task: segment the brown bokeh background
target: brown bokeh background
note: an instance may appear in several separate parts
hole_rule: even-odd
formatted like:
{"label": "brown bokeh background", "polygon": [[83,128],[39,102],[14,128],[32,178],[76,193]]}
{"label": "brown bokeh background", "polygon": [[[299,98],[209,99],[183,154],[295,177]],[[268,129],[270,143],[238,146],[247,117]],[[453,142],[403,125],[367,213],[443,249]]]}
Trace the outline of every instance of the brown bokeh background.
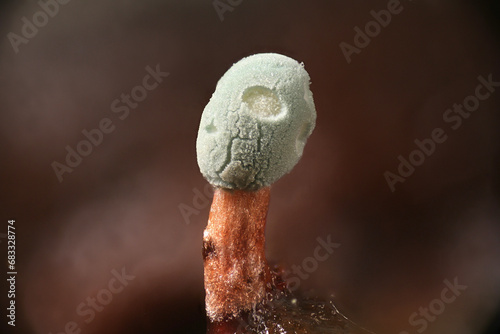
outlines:
{"label": "brown bokeh background", "polygon": [[[273,186],[267,229],[267,253],[269,261],[286,265],[299,264],[313,253],[318,237],[330,238],[342,245],[301,284],[301,290],[311,295],[333,299],[341,311],[353,321],[377,333],[415,332],[407,317],[440,296],[445,278],[468,286],[466,291],[427,327],[426,333],[485,334],[487,325],[499,317],[500,297],[499,118],[500,88],[454,131],[442,121],[444,111],[474,92],[479,74],[500,81],[497,4],[493,1],[401,1],[403,9],[348,65],[338,45],[342,42],[353,43],[355,26],[363,27],[371,19],[370,10],[386,9],[388,1],[243,1],[220,20],[211,1],[70,1],[15,54],[6,36],[10,32],[20,33],[23,15],[29,18],[40,9],[35,2],[4,2],[0,16],[0,72],[1,234],[6,228],[6,219],[16,219],[17,247],[17,325],[6,333],[60,333],[68,321],[76,321],[84,333],[204,333],[201,239],[210,205],[198,202],[200,210],[185,220],[178,207],[183,204],[192,207],[196,189],[202,191],[206,183],[197,168],[195,143],[199,118],[221,75],[238,59],[257,52],[279,52],[303,62],[311,77],[318,123],[296,168]],[[408,179],[391,193],[382,173],[397,170],[399,155],[407,156],[415,148],[414,139],[428,138],[435,127],[445,128],[448,138]],[[64,163],[67,145],[74,148],[83,137],[82,130],[95,128],[103,118],[110,118],[116,127],[60,184],[51,166],[54,161]],[[141,83],[147,65],[171,73],[125,120],[120,120],[110,109],[112,101]],[[124,268],[136,278],[87,324],[75,313],[76,306],[108,285],[112,271]],[[6,255],[5,238],[0,245]],[[2,297],[3,310],[8,298]]]}

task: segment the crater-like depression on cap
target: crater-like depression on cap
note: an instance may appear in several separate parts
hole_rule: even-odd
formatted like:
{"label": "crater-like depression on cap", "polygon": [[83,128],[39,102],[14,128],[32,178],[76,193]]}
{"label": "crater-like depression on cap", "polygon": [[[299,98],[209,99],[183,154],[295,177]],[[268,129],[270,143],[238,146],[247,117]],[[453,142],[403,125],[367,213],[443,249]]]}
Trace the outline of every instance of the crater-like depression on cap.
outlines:
{"label": "crater-like depression on cap", "polygon": [[257,117],[262,118],[274,118],[285,112],[279,98],[271,89],[261,86],[253,86],[246,89],[245,90],[242,95],[242,102],[246,104],[251,113]]}

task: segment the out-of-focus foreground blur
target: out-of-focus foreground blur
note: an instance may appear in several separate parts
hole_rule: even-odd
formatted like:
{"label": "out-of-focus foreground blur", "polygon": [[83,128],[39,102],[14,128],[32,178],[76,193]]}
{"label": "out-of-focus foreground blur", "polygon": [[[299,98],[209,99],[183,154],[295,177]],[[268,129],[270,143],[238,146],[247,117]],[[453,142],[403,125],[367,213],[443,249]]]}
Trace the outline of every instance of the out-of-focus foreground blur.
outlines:
{"label": "out-of-focus foreground blur", "polygon": [[[195,142],[201,114],[223,72],[242,57],[259,52],[279,52],[304,63],[310,75],[318,115],[316,127],[295,170],[273,185],[266,237],[268,260],[296,269],[287,276],[305,293],[331,300],[351,320],[376,333],[478,334],[493,333],[500,306],[500,260],[499,155],[500,57],[497,1],[382,0],[372,1],[266,1],[262,0],[94,1],[3,1],[0,13],[0,55],[1,253],[7,257],[7,219],[16,219],[16,328],[6,324],[7,286],[1,285],[2,333],[186,333],[203,333],[205,328],[201,239],[208,215],[210,198],[196,161]],[[319,238],[341,244],[327,259],[314,258]]]}

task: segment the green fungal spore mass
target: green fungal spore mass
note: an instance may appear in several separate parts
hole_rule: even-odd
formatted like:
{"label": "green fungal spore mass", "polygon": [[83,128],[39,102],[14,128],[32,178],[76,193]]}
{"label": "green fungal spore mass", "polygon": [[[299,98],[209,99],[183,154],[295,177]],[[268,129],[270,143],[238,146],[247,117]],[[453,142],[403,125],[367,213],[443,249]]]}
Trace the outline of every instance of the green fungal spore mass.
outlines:
{"label": "green fungal spore mass", "polygon": [[270,185],[292,169],[301,157],[307,139],[315,127],[316,115],[312,94],[309,88],[310,78],[303,65],[288,57],[279,54],[268,53],[253,55],[242,59],[231,67],[217,83],[216,89],[202,114],[196,146],[198,163],[203,176],[214,186],[222,188],[256,190]]}

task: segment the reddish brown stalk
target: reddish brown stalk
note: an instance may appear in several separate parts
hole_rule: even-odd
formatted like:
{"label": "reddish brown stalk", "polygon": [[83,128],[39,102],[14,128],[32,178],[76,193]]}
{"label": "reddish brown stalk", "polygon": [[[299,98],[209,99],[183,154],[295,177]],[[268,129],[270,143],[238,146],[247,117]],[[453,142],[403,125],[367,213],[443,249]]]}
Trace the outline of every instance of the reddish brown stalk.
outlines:
{"label": "reddish brown stalk", "polygon": [[270,188],[266,187],[254,192],[238,190],[233,191],[217,188],[214,194],[207,227],[204,232],[203,243],[204,274],[206,297],[206,311],[211,322],[234,318],[243,312],[251,310],[256,304],[265,300],[267,291],[271,286],[271,275],[265,256],[265,227],[270,195]]}

